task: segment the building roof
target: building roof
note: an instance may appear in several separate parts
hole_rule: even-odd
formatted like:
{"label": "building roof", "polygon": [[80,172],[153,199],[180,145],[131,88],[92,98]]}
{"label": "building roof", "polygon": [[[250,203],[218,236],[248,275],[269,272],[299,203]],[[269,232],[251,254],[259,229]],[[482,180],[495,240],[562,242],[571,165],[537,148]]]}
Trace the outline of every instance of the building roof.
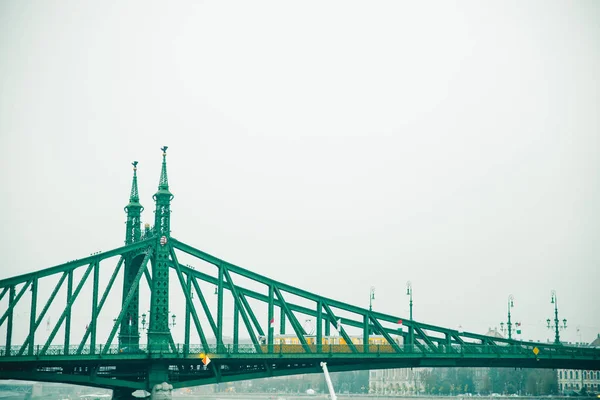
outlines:
{"label": "building roof", "polygon": [[590,346],[593,347],[600,347],[600,334],[598,334],[598,336],[595,340],[590,343]]}
{"label": "building roof", "polygon": [[499,338],[505,338],[496,328],[492,329],[493,328],[489,328],[488,333],[487,331],[486,336],[489,336]]}

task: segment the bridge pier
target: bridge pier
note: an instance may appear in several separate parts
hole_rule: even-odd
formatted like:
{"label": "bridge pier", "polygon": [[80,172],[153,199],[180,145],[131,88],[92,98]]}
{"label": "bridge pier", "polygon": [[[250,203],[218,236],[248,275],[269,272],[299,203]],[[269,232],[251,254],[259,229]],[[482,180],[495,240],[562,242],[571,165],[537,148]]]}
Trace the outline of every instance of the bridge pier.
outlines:
{"label": "bridge pier", "polygon": [[172,400],[172,392],[173,386],[167,383],[166,381],[161,384],[157,384],[152,387],[152,391],[151,393],[150,400]]}
{"label": "bridge pier", "polygon": [[119,388],[115,388],[114,390],[113,388],[112,400],[140,400],[132,395],[133,391],[130,389]]}

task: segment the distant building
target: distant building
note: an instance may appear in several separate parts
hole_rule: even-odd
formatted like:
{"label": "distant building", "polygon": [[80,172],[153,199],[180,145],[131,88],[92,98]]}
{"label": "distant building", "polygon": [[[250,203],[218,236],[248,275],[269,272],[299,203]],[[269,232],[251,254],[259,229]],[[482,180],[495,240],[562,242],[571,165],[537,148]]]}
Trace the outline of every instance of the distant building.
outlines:
{"label": "distant building", "polygon": [[[479,393],[485,391],[485,381],[489,374],[490,368],[488,367],[481,367],[477,368],[473,368],[473,376],[474,392]],[[487,331],[486,336],[489,336],[497,338],[506,338],[495,328],[489,328],[488,333]]]}
{"label": "distant building", "polygon": [[369,370],[369,393],[378,394],[416,394],[424,392],[424,379],[422,379],[422,374],[425,370],[429,370],[432,368],[415,368],[413,369],[405,368],[399,369],[373,370]]}
{"label": "distant building", "polygon": [[[559,391],[565,393],[573,391],[577,391],[578,392],[584,389],[588,392],[600,392],[600,371],[561,369],[557,370],[558,386]],[[589,344],[589,347],[600,347],[600,333],[594,341]]]}

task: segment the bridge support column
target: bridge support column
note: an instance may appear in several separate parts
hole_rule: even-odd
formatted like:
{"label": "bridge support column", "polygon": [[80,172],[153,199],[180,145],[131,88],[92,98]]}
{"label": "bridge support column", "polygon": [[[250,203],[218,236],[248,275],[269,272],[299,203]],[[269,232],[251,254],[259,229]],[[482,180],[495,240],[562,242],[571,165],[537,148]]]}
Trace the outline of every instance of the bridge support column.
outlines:
{"label": "bridge support column", "polygon": [[153,386],[150,398],[150,400],[172,400],[172,392],[173,386],[167,383],[166,381],[161,384],[157,384]]}
{"label": "bridge support column", "polygon": [[115,388],[114,390],[113,388],[112,400],[140,400],[132,395],[133,391],[130,389],[119,388]]}

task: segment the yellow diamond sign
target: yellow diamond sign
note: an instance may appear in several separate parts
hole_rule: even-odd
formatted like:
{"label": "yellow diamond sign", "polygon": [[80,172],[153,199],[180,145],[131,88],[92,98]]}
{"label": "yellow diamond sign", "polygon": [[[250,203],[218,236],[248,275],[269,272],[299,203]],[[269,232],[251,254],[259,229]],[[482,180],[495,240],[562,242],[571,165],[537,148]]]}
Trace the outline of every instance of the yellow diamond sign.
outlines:
{"label": "yellow diamond sign", "polygon": [[533,351],[534,355],[536,355],[536,356],[539,354],[540,350],[536,347],[534,347],[532,351]]}

